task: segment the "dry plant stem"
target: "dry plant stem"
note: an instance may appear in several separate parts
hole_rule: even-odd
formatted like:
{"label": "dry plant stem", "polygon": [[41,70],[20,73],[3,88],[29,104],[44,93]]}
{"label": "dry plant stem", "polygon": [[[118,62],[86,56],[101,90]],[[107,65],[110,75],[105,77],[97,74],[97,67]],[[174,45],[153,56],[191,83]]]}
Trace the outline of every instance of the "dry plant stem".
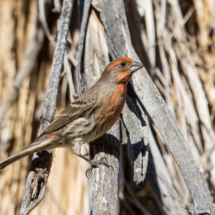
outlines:
{"label": "dry plant stem", "polygon": [[16,100],[18,96],[20,87],[22,86],[24,80],[29,77],[32,71],[37,60],[38,55],[41,49],[44,39],[44,33],[42,27],[40,23],[37,18],[37,20],[35,24],[35,31],[34,35],[32,39],[26,47],[23,60],[19,68],[12,88],[8,93],[5,98],[0,107],[0,122],[4,115]]}
{"label": "dry plant stem", "polygon": [[153,67],[155,64],[155,48],[152,48],[155,43],[155,27],[153,15],[153,11],[152,0],[144,0],[145,6],[148,9],[144,11],[146,12],[145,13],[146,27],[147,25],[146,31],[148,39],[148,44],[150,48],[149,50],[148,48],[148,53],[147,53],[149,57],[150,61]]}
{"label": "dry plant stem", "polygon": [[127,55],[127,51],[125,48],[125,42],[119,29],[120,23],[120,17],[118,11],[118,7],[117,3],[111,0],[109,4],[107,1],[96,0],[93,0],[92,4],[97,10],[101,12],[101,19],[105,28],[105,32],[107,47],[108,45],[108,50],[112,58],[114,59],[125,56]]}
{"label": "dry plant stem", "polygon": [[[91,159],[98,160],[106,158],[106,162],[113,167],[113,169],[100,165],[92,170],[90,174],[90,189],[89,214],[97,215],[104,214],[118,214],[119,207],[118,204],[119,175],[119,147],[121,140],[120,130],[121,131],[119,120],[107,134],[90,144],[90,151]],[[85,37],[84,58],[84,72],[83,76],[84,80],[82,80],[88,89],[90,87],[94,84],[109,61],[108,56],[108,50],[106,45],[104,29],[101,23],[93,8],[90,14]],[[87,19],[86,17],[83,17],[83,21]]]}
{"label": "dry plant stem", "polygon": [[45,9],[45,0],[38,0],[39,17],[39,18],[41,22],[45,33],[48,38],[53,45],[55,45],[55,43],[54,39],[49,30],[46,18]]}
{"label": "dry plant stem", "polygon": [[[160,132],[176,161],[182,174],[191,196],[193,200],[194,206],[194,210],[195,214],[207,213],[214,214],[214,209],[212,199],[210,193],[201,173],[191,152],[181,132],[157,89],[145,69],[140,69],[134,76],[132,80],[134,90],[138,97],[142,105],[146,109],[148,113]],[[116,1],[113,2],[114,7],[120,9],[116,12],[120,13],[122,20],[121,26],[123,35],[126,42],[126,47],[128,51],[128,55],[134,59],[139,61],[139,59],[132,46],[128,29],[125,13],[123,6],[123,2],[119,0],[117,5]],[[104,24],[107,32],[109,29],[107,25],[106,29],[106,23],[110,14],[114,16],[111,18],[117,20],[119,15],[117,14],[111,14],[111,12],[107,10],[108,6],[103,2],[99,1],[99,9],[101,12],[101,17]],[[113,44],[111,44],[113,47],[118,46],[118,41],[114,40],[111,40]],[[117,25],[119,26],[117,22],[114,22],[113,25]],[[113,36],[113,34],[107,33],[108,36]],[[121,49],[126,49],[122,45]],[[105,17],[108,13],[109,16]],[[114,29],[114,26],[111,27]]]}
{"label": "dry plant stem", "polygon": [[[133,85],[136,92],[140,100],[146,109],[148,113],[159,130],[176,161],[179,167],[188,188],[194,203],[195,214],[208,213],[213,214],[213,204],[211,196],[207,186],[204,180],[189,148],[176,123],[168,109],[160,94],[154,85],[145,69],[143,69],[135,75],[133,79]],[[129,44],[130,56],[136,59],[138,59],[134,50],[131,44]]]}
{"label": "dry plant stem", "polygon": [[[212,200],[210,193],[201,173],[191,152],[181,132],[161,96],[145,69],[140,69],[134,76],[132,80],[134,89],[139,99],[142,104],[146,109],[151,118],[157,127],[174,157],[178,165],[186,184],[188,188],[194,204],[194,210],[195,214],[199,214],[206,213],[214,214],[214,208]],[[129,56],[136,60],[139,60],[137,56],[131,43],[129,33],[127,30],[127,22],[124,10],[122,10],[121,14],[123,22],[122,28],[124,37],[126,41],[126,47],[128,50]]]}
{"label": "dry plant stem", "polygon": [[[41,202],[44,196],[45,192],[45,187],[46,189],[45,185],[47,181],[47,177],[45,177],[45,180],[40,183],[40,185],[42,188],[40,191],[39,195],[37,199],[31,203],[30,207],[27,207],[21,215],[27,215]],[[28,196],[31,201],[31,199],[32,195],[31,197],[31,195],[29,196]],[[32,184],[32,183],[30,183],[29,185],[31,188]],[[30,194],[32,193],[28,193]]]}
{"label": "dry plant stem", "polygon": [[75,91],[74,85],[73,83],[72,72],[69,64],[68,55],[69,54],[65,53],[64,58],[64,67],[66,71],[67,75],[67,79],[69,88],[70,100],[72,103],[74,100],[76,96],[77,98],[77,95]]}
{"label": "dry plant stem", "polygon": [[[101,143],[94,146],[94,154],[97,159],[103,157],[108,158],[108,164],[113,165],[115,175],[108,173],[111,171],[106,168],[100,166],[99,171],[93,170],[90,179],[90,207],[89,214],[105,214],[108,210],[112,214],[118,214],[118,190],[119,182],[117,177],[119,174],[119,157],[113,154],[109,157],[110,149],[106,148],[101,154],[100,151]],[[145,178],[145,173],[147,165],[147,148],[146,146],[148,142],[146,133],[143,128],[146,124],[143,125],[141,118],[137,112],[135,105],[131,99],[127,97],[126,105],[123,111],[122,117],[129,135],[127,139],[128,145],[132,144],[133,152],[128,155],[130,160],[134,161],[134,175],[133,180],[137,185],[141,185]],[[120,17],[118,13],[118,9],[115,1],[108,2],[95,0],[92,5],[101,12],[101,18],[105,27],[106,41],[109,53],[110,53],[113,59],[127,54],[125,47],[125,42],[120,31],[118,31],[120,24]],[[116,137],[108,141],[107,142],[109,146],[113,146],[116,141],[121,142],[119,134],[114,136],[114,133],[120,128],[115,126],[111,130],[109,135]],[[96,52],[94,56],[98,56],[98,65],[102,65],[101,60],[102,57]],[[97,68],[95,63],[95,65],[90,67],[90,65],[86,68]],[[102,193],[101,198],[98,194]],[[96,58],[93,62],[97,62]],[[85,52],[89,51],[87,48]],[[96,71],[94,71],[95,75]]]}
{"label": "dry plant stem", "polygon": [[[57,98],[60,79],[60,75],[62,67],[65,52],[66,48],[67,36],[69,29],[73,5],[73,0],[64,0],[63,5],[61,16],[60,18],[61,24],[60,30],[58,34],[56,46],[52,65],[50,78],[41,114],[41,122],[40,133],[42,133],[49,123],[54,119],[57,102]],[[27,214],[31,211],[37,206],[44,196],[46,183],[47,179],[50,169],[52,160],[53,150],[49,150],[51,151],[46,151],[35,153],[33,157],[31,169],[28,175],[22,202],[21,207],[21,214]],[[32,181],[36,179],[35,177],[36,173],[36,168],[44,169],[43,170],[48,172],[44,179],[44,183],[40,183],[40,185],[37,192],[39,193],[38,198],[31,201],[31,196],[32,190],[31,185]]]}
{"label": "dry plant stem", "polygon": [[[119,212],[118,200],[119,180],[119,159],[120,137],[120,132],[119,119],[118,122],[112,127],[110,131],[101,138],[97,140],[93,145],[91,142],[90,149],[90,153],[92,157],[97,160],[106,159],[106,162],[114,168],[109,168],[100,164],[98,168],[94,168],[90,174],[90,195],[89,210],[88,215],[113,214],[118,214]],[[115,147],[110,148],[110,144]]]}
{"label": "dry plant stem", "polygon": [[55,0],[53,1],[54,5],[54,9],[56,13],[57,12],[60,13],[61,9],[61,4],[60,0]]}
{"label": "dry plant stem", "polygon": [[[138,113],[136,109],[135,105],[131,99],[127,95],[126,104],[123,110],[122,117],[124,123],[126,127],[127,132],[129,133],[128,138],[128,144],[131,144],[133,155],[131,152],[128,156],[134,163],[134,174],[133,179],[136,185],[141,185],[145,178],[145,174],[148,160],[147,155],[148,157],[147,149],[148,151],[147,145],[148,143],[146,123],[144,121]],[[101,12],[101,18],[105,28],[106,38],[107,43],[108,47],[108,50],[113,58],[119,57],[123,55],[126,55],[127,51],[125,48],[125,42],[122,36],[122,32],[117,30],[121,23],[119,14],[117,14],[118,9],[117,5],[115,1],[111,1],[109,5],[107,2],[95,0],[92,3],[97,10]]]}
{"label": "dry plant stem", "polygon": [[[83,60],[84,46],[86,30],[88,21],[90,7],[91,5],[91,1],[93,0],[86,0],[84,3],[84,8],[82,21],[81,26],[80,36],[78,49],[77,64],[76,73],[77,91],[79,95],[82,93],[81,85],[80,80],[81,72],[83,68]],[[80,3],[80,4],[84,2],[81,0]]]}
{"label": "dry plant stem", "polygon": [[[134,103],[131,98],[128,96],[126,98],[126,103],[123,110],[122,115],[122,119],[125,125],[126,129],[128,133],[128,144],[131,144],[132,149],[133,149],[131,153],[129,153],[133,155],[131,159],[133,160],[133,164],[134,171],[133,180],[136,184],[138,186],[142,185],[145,178],[147,166],[148,164],[148,137],[148,129],[144,119],[142,119],[139,113],[138,113]],[[132,155],[127,155],[130,156]]]}
{"label": "dry plant stem", "polygon": [[[183,208],[184,205],[180,202],[180,198],[178,193],[175,188],[169,171],[164,161],[153,135],[151,130],[149,126],[150,146],[150,150],[152,154],[154,163],[155,165],[155,173],[152,171],[153,169],[151,165],[151,159],[149,159],[149,170],[147,173],[147,178],[152,187],[155,193],[157,191],[156,186],[156,184],[158,181],[160,194],[156,196],[161,196],[162,203],[165,207],[164,208],[166,214],[171,214],[175,208],[179,208],[177,209]],[[181,210],[180,214],[187,214],[186,212],[182,211]],[[156,179],[157,181],[154,180]]]}

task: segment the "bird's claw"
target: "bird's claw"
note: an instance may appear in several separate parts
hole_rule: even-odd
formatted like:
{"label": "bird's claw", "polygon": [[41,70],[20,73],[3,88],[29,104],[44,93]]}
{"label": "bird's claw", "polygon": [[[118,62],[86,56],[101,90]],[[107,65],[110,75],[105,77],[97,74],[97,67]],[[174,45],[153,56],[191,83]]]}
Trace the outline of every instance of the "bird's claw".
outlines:
{"label": "bird's claw", "polygon": [[[113,168],[111,169],[114,170],[113,166],[112,166],[108,164],[107,163],[107,159],[104,157],[99,160],[92,160],[89,162],[90,166],[86,171],[85,174],[87,178],[89,178],[89,174],[90,174],[93,168],[98,168],[99,165],[103,165],[109,168]],[[103,161],[104,160],[106,161]]]}

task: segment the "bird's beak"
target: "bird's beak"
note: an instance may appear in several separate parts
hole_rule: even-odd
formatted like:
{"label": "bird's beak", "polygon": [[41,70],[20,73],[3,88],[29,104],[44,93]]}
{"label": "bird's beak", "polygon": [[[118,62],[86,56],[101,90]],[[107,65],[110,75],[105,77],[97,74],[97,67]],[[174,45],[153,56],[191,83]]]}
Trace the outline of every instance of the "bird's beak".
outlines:
{"label": "bird's beak", "polygon": [[142,68],[143,66],[143,64],[135,61],[134,60],[131,66],[131,73],[133,73]]}

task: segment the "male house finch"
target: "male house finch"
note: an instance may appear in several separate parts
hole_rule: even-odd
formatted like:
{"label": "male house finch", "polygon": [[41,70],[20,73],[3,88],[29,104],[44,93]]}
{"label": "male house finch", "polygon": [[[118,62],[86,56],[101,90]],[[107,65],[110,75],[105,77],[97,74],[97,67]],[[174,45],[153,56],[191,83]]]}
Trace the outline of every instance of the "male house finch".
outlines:
{"label": "male house finch", "polygon": [[72,103],[54,119],[41,135],[31,144],[15,154],[0,162],[0,169],[1,169],[25,156],[39,151],[61,147],[72,147],[74,153],[80,157],[88,161],[88,159],[81,155],[81,145],[94,140],[100,137],[110,129],[114,125],[121,113],[125,103],[126,89],[128,83],[135,71],[137,71],[144,66],[140,63],[136,62],[132,59],[128,57],[123,57],[118,59],[117,59],[108,64],[97,83]]}

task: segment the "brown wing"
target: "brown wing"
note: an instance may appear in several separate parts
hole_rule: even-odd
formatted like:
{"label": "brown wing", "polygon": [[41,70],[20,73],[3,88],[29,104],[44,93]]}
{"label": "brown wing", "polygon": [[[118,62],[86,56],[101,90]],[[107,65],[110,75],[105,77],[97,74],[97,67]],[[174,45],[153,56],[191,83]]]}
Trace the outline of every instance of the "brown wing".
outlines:
{"label": "brown wing", "polygon": [[42,135],[56,131],[68,124],[77,119],[88,114],[94,109],[96,102],[96,100],[92,100],[89,102],[82,101],[78,99],[79,100],[75,101],[72,103],[55,118],[51,123],[40,136],[42,136]]}

